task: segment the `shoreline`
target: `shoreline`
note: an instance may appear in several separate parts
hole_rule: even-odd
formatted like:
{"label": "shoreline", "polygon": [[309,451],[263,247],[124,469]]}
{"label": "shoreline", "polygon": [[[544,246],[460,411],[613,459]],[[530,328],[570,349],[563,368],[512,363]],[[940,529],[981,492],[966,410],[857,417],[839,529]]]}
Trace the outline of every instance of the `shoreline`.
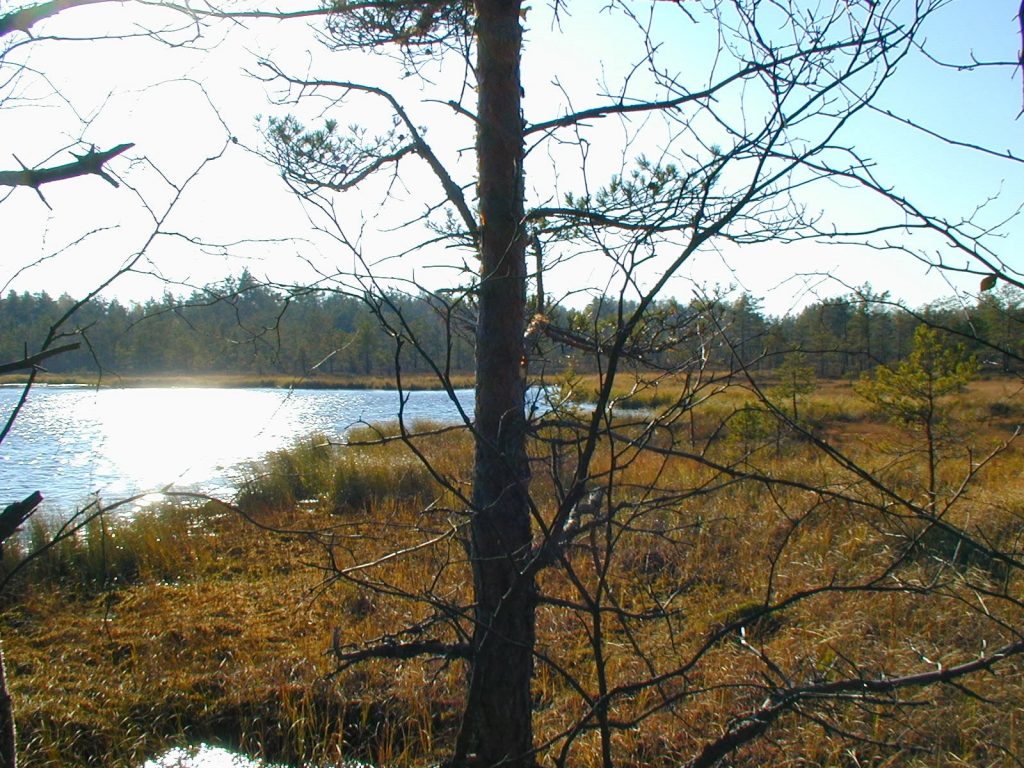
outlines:
{"label": "shoreline", "polygon": [[[38,375],[34,385],[88,387],[110,389],[149,388],[214,388],[237,389],[250,388],[273,389],[344,390],[398,390],[394,377],[375,376],[321,375],[303,377],[278,374],[157,374],[122,376],[91,376],[79,374],[43,374]],[[445,386],[432,374],[414,374],[402,376],[402,390],[414,391],[442,390]],[[458,374],[451,377],[451,386],[456,389],[473,388],[475,379],[472,374]],[[28,381],[25,375],[0,375],[0,386],[22,386]]]}

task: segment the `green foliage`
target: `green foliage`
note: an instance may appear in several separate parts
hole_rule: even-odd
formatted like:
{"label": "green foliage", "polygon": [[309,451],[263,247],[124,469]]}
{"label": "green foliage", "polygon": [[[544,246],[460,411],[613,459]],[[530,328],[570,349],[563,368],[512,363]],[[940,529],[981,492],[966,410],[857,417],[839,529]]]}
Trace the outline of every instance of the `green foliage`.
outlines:
{"label": "green foliage", "polygon": [[393,162],[413,149],[406,136],[394,125],[375,135],[362,126],[352,125],[342,132],[335,120],[325,120],[322,128],[308,128],[291,115],[283,118],[271,117],[268,121],[266,132],[276,162],[287,178],[312,190],[321,188],[344,190],[357,183],[386,163]]}
{"label": "green foliage", "polygon": [[908,357],[894,368],[879,367],[872,376],[863,376],[855,387],[859,394],[882,411],[891,421],[912,433],[920,444],[906,447],[900,451],[908,456],[918,452],[926,456],[924,489],[929,507],[937,505],[942,484],[939,468],[948,446],[954,445],[954,433],[950,426],[951,409],[948,402],[951,396],[959,394],[976,375],[978,367],[975,359],[967,354],[962,346],[949,347],[933,328],[921,324],[915,332],[913,348]]}
{"label": "green foliage", "polygon": [[[296,375],[315,386],[319,375],[368,378],[374,376],[393,377],[396,339],[402,340],[401,363],[405,374],[430,374],[424,359],[446,360],[453,375],[471,375],[474,358],[473,340],[466,330],[475,310],[463,299],[430,295],[362,295],[306,290],[294,294],[263,284],[247,273],[197,290],[186,296],[167,295],[129,306],[93,298],[74,316],[89,344],[46,362],[52,374],[95,372],[98,363],[106,375]],[[783,350],[803,349],[798,366],[811,368],[818,379],[856,376],[881,363],[891,367],[910,353],[918,319],[886,305],[886,297],[863,287],[853,294],[809,305],[798,314],[779,318],[766,316],[758,299],[747,294],[726,298],[655,301],[626,343],[650,363],[669,366],[704,358],[711,369],[734,369],[738,363],[759,372],[777,371],[781,380],[792,354],[782,355]],[[1024,293],[1002,286],[981,296],[964,324],[962,307],[938,303],[922,311],[933,325],[959,330],[970,352],[989,368],[1012,373],[1024,357]],[[15,360],[46,335],[47,330],[75,301],[70,297],[10,292],[0,300],[0,359]],[[548,307],[544,310],[552,325],[604,346],[611,343],[618,328],[619,314],[634,312],[635,302],[598,297],[581,308]],[[538,354],[584,373],[595,372],[593,354],[540,338]],[[625,194],[623,185],[639,185],[629,195],[649,195],[650,170],[639,179],[618,181],[614,188],[616,199]],[[294,141],[326,142],[339,127],[326,125],[320,137],[293,137]],[[302,127],[280,123],[284,139]],[[380,311],[389,329],[367,307]]]}
{"label": "green foliage", "polygon": [[753,406],[748,406],[737,410],[728,420],[728,433],[731,438],[740,442],[749,448],[754,444],[764,441],[775,435],[778,425],[773,415],[767,410]]}
{"label": "green foliage", "polygon": [[414,59],[419,55],[432,56],[435,47],[451,44],[452,39],[470,34],[474,12],[473,2],[460,2],[358,3],[346,4],[346,12],[333,14],[329,18],[328,25],[334,45],[341,48],[362,49],[393,43],[401,44],[404,57]]}
{"label": "green foliage", "polygon": [[813,368],[803,363],[802,356],[789,355],[777,371],[779,383],[772,389],[772,393],[790,407],[790,415],[794,420],[798,420],[798,400],[814,392],[815,386],[815,373]]}
{"label": "green foliage", "polygon": [[[56,374],[103,371],[105,376],[166,375],[281,374],[307,377],[314,385],[319,374],[350,377],[393,376],[396,337],[386,331],[368,309],[367,297],[333,292],[305,292],[295,295],[263,285],[245,271],[241,276],[179,296],[168,295],[130,306],[93,299],[76,316],[90,344],[48,361],[47,370]],[[473,354],[472,341],[454,333],[433,297],[394,295],[380,308],[388,322],[403,329],[406,342],[411,338],[433,359],[449,358],[453,374],[472,372]],[[0,302],[0,360],[15,360],[45,336],[46,329],[73,303],[71,297],[9,293]],[[403,370],[409,375],[429,373],[423,357],[407,342],[401,358]]]}
{"label": "green foliage", "polygon": [[871,375],[864,375],[854,388],[860,395],[879,408],[895,422],[906,427],[927,429],[943,422],[944,414],[939,405],[939,400],[961,392],[979,371],[977,361],[966,353],[962,346],[951,347],[945,344],[937,331],[923,324],[915,331],[913,348],[909,356],[894,367],[881,366]]}
{"label": "green foliage", "polygon": [[642,155],[636,159],[634,168],[627,174],[614,174],[608,184],[593,194],[575,195],[568,193],[564,196],[565,207],[602,218],[624,222],[643,222],[649,226],[671,228],[679,226],[674,222],[691,220],[702,206],[706,206],[708,194],[714,187],[722,166],[719,147],[710,147],[710,158],[695,171],[685,174],[676,164],[655,162]]}

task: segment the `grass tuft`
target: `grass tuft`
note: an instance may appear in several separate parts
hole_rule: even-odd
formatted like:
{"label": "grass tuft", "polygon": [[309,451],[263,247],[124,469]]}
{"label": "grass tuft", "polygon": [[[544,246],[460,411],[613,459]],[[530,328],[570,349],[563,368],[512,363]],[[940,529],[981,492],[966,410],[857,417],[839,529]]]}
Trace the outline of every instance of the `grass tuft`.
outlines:
{"label": "grass tuft", "polygon": [[291,508],[300,502],[317,499],[325,495],[332,486],[336,460],[336,449],[324,435],[314,435],[295,443],[291,448],[274,451],[263,461],[244,466],[235,503],[248,512],[257,514]]}
{"label": "grass tuft", "polygon": [[122,513],[97,515],[77,526],[68,526],[57,519],[42,515],[32,516],[22,533],[5,544],[1,567],[6,581],[12,580],[5,593],[33,586],[56,585],[91,590],[146,580],[173,581],[189,575],[206,556],[206,535],[202,531],[203,520],[216,513],[211,505],[185,505],[174,503],[162,503],[129,516]]}

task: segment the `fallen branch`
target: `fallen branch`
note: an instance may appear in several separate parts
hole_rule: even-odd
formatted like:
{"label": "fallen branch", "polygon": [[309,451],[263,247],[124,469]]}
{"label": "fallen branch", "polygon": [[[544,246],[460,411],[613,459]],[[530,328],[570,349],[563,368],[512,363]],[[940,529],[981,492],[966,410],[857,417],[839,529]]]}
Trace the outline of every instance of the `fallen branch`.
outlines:
{"label": "fallen branch", "polygon": [[904,689],[925,687],[937,684],[954,684],[959,678],[975,673],[988,671],[1005,660],[1024,654],[1024,641],[1020,640],[1006,644],[992,653],[961,664],[898,677],[861,678],[847,679],[784,690],[772,697],[759,709],[733,723],[724,734],[706,745],[699,755],[686,764],[686,768],[712,768],[728,755],[765,732],[778,718],[794,709],[796,705],[806,700],[822,700],[830,698],[845,698],[852,700],[874,694],[890,694]]}
{"label": "fallen branch", "polygon": [[435,640],[401,643],[386,644],[355,650],[345,650],[341,642],[340,628],[336,628],[332,644],[334,653],[341,669],[369,659],[380,659],[403,660],[426,655],[450,659],[458,658],[467,659],[472,656],[472,647],[464,643],[447,643]]}

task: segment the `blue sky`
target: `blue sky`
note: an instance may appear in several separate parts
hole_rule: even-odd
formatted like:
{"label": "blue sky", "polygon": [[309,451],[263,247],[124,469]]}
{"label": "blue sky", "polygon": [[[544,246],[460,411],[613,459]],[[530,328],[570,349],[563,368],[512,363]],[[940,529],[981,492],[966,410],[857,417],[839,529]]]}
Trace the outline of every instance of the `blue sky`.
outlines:
{"label": "blue sky", "polygon": [[[199,50],[171,49],[148,40],[92,42],[42,42],[18,51],[47,78],[25,78],[1,105],[0,128],[8,153],[0,167],[15,167],[14,154],[28,164],[42,163],[52,151],[81,139],[103,147],[134,140],[134,163],[122,162],[116,170],[127,183],[117,190],[94,178],[43,188],[51,211],[29,190],[17,190],[0,203],[0,221],[6,244],[0,263],[0,284],[15,289],[81,295],[147,243],[153,223],[180,184],[211,155],[224,153],[191,181],[164,229],[174,233],[153,243],[141,265],[171,280],[171,285],[208,282],[245,268],[277,280],[308,279],[310,262],[324,269],[347,268],[351,259],[334,241],[314,232],[300,203],[285,191],[275,171],[242,147],[260,145],[254,116],[282,111],[267,102],[267,88],[243,72],[253,68],[253,52],[273,56],[298,72],[389,81],[413,109],[463,179],[472,179],[471,136],[465,125],[452,129],[450,108],[428,100],[458,95],[449,71],[433,74],[440,90],[421,89],[415,78],[397,82],[394,69],[378,60],[323,52],[299,29],[268,23],[206,39]],[[775,244],[705,253],[681,274],[671,288],[684,300],[696,289],[732,284],[765,297],[769,311],[782,312],[814,298],[866,282],[917,304],[959,289],[972,291],[978,279],[948,279],[911,259],[888,253],[804,243],[785,247]],[[877,162],[878,178],[953,220],[989,201],[979,214],[985,222],[1003,221],[1024,202],[1024,166],[951,147],[880,114],[861,114],[844,140]],[[918,59],[904,62],[877,104],[954,138],[1024,155],[1020,72],[1005,66],[962,72]],[[553,31],[546,5],[538,1],[528,16],[524,73],[527,119],[546,118],[563,92],[552,83],[557,78],[578,109],[599,102],[597,82],[627,71],[636,49],[620,19],[578,10]],[[1015,61],[1020,45],[1014,0],[958,0],[937,15],[926,36],[928,50],[952,61]],[[415,168],[403,185],[373,188],[338,202],[351,226],[357,226],[361,207],[388,215],[366,223],[360,234],[368,251],[382,255],[402,248],[389,234],[404,205],[412,213],[421,209],[432,180]],[[686,21],[666,3],[658,11],[656,31],[682,70],[703,71],[716,50],[711,25]],[[132,28],[141,19],[127,6],[112,3],[70,11],[37,28],[37,34],[88,36]],[[640,144],[621,150],[636,125],[607,120],[584,129],[593,149],[588,162],[602,167],[593,183],[603,182]],[[528,171],[527,183],[538,202],[580,187],[565,158],[545,152]],[[834,192],[817,193],[807,202],[833,214],[870,218],[874,203]],[[601,269],[584,261],[551,276],[550,290],[567,292],[584,283],[602,284]],[[393,262],[425,282],[446,280],[445,273],[428,267],[444,259],[461,264],[461,255],[434,252]],[[163,291],[158,281],[128,275],[105,293],[130,301]],[[1004,224],[999,249],[1011,268],[1024,270],[1022,224]],[[375,117],[365,101],[339,111],[341,122]],[[189,238],[234,245],[226,249],[197,248]],[[565,172],[551,177],[549,157]]]}

